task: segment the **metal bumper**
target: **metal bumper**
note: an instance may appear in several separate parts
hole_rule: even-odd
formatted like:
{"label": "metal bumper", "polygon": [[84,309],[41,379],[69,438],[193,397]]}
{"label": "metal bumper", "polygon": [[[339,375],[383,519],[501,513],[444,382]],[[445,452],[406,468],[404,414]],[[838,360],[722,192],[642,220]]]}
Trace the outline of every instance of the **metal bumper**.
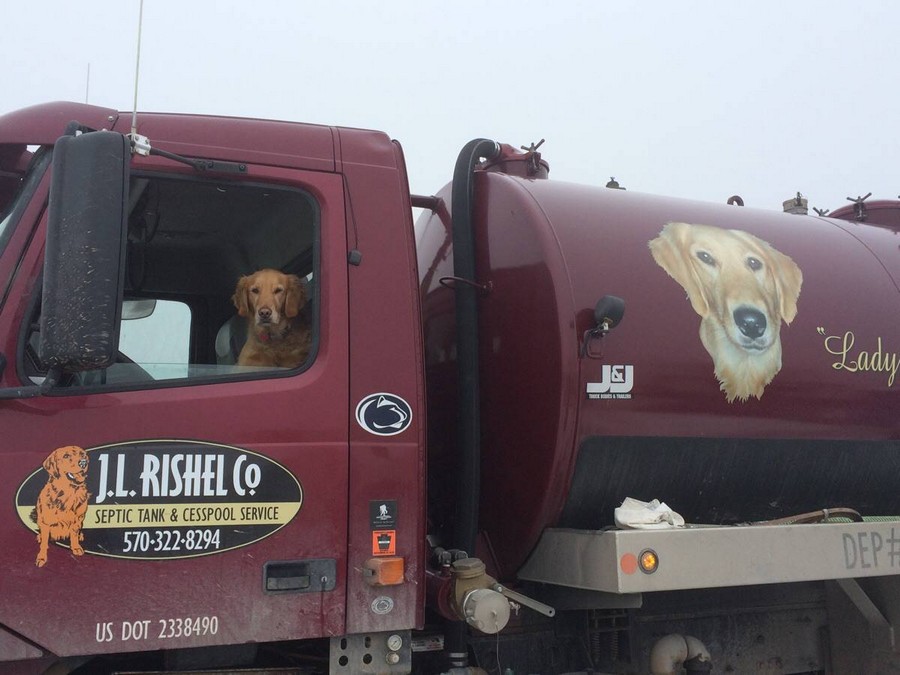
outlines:
{"label": "metal bumper", "polygon": [[[659,530],[603,530],[546,529],[533,553],[517,576],[523,580],[619,594],[881,576],[900,575],[900,520],[877,522],[707,527]],[[655,554],[659,566],[651,573],[646,573],[636,564],[642,553],[649,550]]]}

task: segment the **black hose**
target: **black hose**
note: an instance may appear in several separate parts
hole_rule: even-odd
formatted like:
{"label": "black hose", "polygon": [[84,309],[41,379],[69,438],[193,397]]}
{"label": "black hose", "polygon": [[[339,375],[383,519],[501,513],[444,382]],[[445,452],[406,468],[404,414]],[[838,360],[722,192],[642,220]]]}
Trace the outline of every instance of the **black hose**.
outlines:
{"label": "black hose", "polygon": [[[480,407],[479,383],[477,283],[475,277],[475,253],[472,215],[474,188],[474,169],[480,157],[494,158],[499,152],[499,146],[495,142],[484,139],[476,139],[468,143],[460,152],[454,170],[451,199],[451,222],[455,277],[472,282],[454,284],[456,313],[458,387],[458,471],[456,477],[456,508],[452,546],[474,556],[478,527],[480,488]],[[462,620],[445,625],[445,651],[451,668],[463,667],[468,663],[466,625]]]}
{"label": "black hose", "polygon": [[455,284],[457,345],[458,390],[458,447],[459,471],[456,477],[457,495],[453,547],[465,551],[471,556],[475,556],[475,542],[477,537],[480,493],[480,412],[478,334],[478,303],[475,274],[475,252],[472,216],[474,189],[474,168],[482,156],[491,159],[499,153],[498,143],[485,139],[471,140],[461,151],[454,170],[451,199],[451,218],[455,277],[473,282]]}

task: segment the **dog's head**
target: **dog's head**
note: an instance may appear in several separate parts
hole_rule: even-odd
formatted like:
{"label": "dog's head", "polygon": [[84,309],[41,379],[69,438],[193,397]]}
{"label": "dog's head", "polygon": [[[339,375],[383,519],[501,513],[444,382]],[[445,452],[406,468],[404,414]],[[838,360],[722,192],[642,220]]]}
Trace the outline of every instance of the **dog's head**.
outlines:
{"label": "dog's head", "polygon": [[63,476],[74,485],[80,485],[85,482],[89,461],[87,453],[83,448],[76,446],[65,446],[56,449],[43,461],[43,467],[53,479],[58,479]]}
{"label": "dog's head", "polygon": [[238,311],[239,315],[252,318],[256,326],[268,326],[277,327],[289,319],[296,317],[306,302],[307,298],[305,286],[296,275],[288,275],[274,269],[265,268],[239,279],[232,299]]}
{"label": "dog's head", "polygon": [[731,343],[749,353],[765,351],[777,341],[782,320],[788,324],[795,318],[802,279],[801,271],[791,258],[778,251],[766,242],[744,231],[681,223],[670,223],[648,244],[655,261],[686,290],[693,308],[703,319],[717,322]]}

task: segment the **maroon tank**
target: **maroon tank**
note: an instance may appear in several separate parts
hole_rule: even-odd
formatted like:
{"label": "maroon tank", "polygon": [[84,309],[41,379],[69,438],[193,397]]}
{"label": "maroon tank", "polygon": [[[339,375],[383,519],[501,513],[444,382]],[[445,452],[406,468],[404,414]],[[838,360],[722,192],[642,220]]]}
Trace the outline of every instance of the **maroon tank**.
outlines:
{"label": "maroon tank", "polygon": [[[483,444],[481,516],[485,541],[502,574],[514,575],[546,526],[600,528],[612,524],[612,511],[626,497],[664,500],[690,522],[724,523],[766,519],[825,507],[848,506],[870,514],[900,513],[900,494],[893,485],[900,466],[897,371],[900,358],[900,252],[896,232],[882,226],[667,198],[486,171],[477,174],[474,208],[478,281],[488,288],[479,305]],[[424,216],[418,225],[432,446],[430,475],[450,476],[453,467],[454,325],[452,290],[439,282],[453,273],[447,213]],[[606,294],[624,299],[624,319],[601,338],[595,331],[594,306]],[[442,505],[453,493],[446,480],[431,482],[431,508],[437,519],[453,517]]]}

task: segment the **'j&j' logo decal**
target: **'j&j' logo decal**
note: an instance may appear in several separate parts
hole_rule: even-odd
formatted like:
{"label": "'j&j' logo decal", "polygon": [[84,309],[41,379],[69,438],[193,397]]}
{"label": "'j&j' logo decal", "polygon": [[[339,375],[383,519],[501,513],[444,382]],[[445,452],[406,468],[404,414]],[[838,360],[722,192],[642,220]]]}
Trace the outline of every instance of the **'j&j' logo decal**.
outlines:
{"label": "'j&j' logo decal", "polygon": [[376,393],[363,398],[357,406],[355,416],[358,423],[365,430],[373,434],[384,436],[396,435],[408,428],[412,419],[412,410],[406,401],[400,397],[389,393]]}
{"label": "'j&j' logo decal", "polygon": [[152,559],[184,558],[219,553],[254,543],[280,529],[294,518],[302,505],[303,490],[295,476],[274,460],[247,450],[217,444],[177,440],[145,440],[84,449],[76,446],[63,446],[50,453],[41,466],[22,483],[15,498],[20,521],[37,534],[37,567],[52,563],[53,552],[48,555],[49,543],[69,548],[76,557],[85,553],[123,558]]}

